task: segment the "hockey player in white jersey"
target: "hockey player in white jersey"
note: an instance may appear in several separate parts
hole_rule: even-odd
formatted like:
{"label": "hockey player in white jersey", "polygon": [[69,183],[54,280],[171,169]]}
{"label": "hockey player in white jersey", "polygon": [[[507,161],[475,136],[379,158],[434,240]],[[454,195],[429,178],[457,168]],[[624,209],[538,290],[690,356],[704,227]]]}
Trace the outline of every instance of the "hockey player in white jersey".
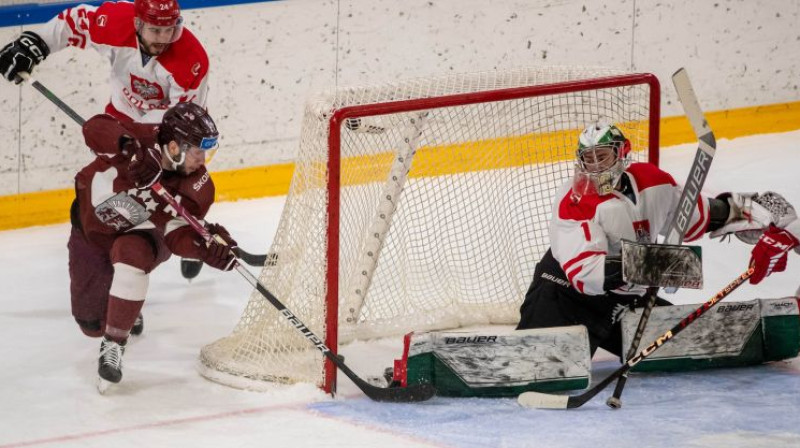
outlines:
{"label": "hockey player in white jersey", "polygon": [[[551,247],[536,266],[534,277],[521,308],[521,318],[517,329],[541,328],[582,324],[588,328],[592,355],[599,346],[621,357],[622,351],[619,317],[625,308],[644,304],[645,287],[627,284],[622,279],[621,247],[622,239],[655,244],[658,231],[663,228],[679,199],[681,190],[670,174],[649,163],[629,163],[630,142],[616,126],[599,122],[589,126],[580,134],[574,178],[560,188],[556,196],[549,230]],[[762,276],[785,267],[786,230],[770,225],[778,220],[765,208],[744,194],[725,193],[714,199],[700,194],[686,232],[685,241],[694,241],[708,231],[717,236],[744,231],[762,232],[765,227],[780,242],[779,246],[769,244],[766,236],[755,246],[753,259],[757,272],[763,271]],[[669,301],[659,298],[656,305],[669,305]]]}
{"label": "hockey player in white jersey", "polygon": [[[136,0],[132,2],[106,2],[98,6],[80,5],[66,9],[35,31],[26,31],[18,38],[0,50],[0,72],[8,81],[21,82],[20,72],[29,73],[50,54],[68,47],[82,49],[93,48],[111,63],[111,98],[105,109],[106,113],[120,120],[155,124],[160,122],[166,110],[180,102],[193,102],[205,108],[208,89],[209,62],[205,49],[193,33],[184,27],[180,7],[176,0]],[[198,274],[202,266],[200,261],[183,259],[181,265],[185,278],[192,278]]]}

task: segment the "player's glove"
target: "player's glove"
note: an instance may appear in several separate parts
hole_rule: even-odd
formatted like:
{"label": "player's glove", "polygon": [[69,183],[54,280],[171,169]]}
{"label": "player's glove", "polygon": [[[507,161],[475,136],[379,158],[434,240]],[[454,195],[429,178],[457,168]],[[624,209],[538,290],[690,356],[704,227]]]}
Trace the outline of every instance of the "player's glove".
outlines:
{"label": "player's glove", "polygon": [[157,144],[150,147],[143,147],[137,139],[127,136],[120,137],[120,151],[123,156],[130,157],[128,167],[128,171],[131,179],[138,189],[145,189],[150,187],[158,181],[159,181],[163,171],[162,164],[162,154],[160,149]]}
{"label": "player's glove", "polygon": [[750,278],[750,284],[757,284],[774,272],[781,272],[786,269],[787,261],[787,252],[793,248],[800,245],[800,241],[787,231],[771,224],[758,241],[752,251],[750,265],[754,267],[754,272]]}
{"label": "player's glove", "polygon": [[207,244],[202,238],[195,242],[200,246],[205,248],[200,258],[204,262],[210,266],[224,271],[228,271],[232,269],[236,260],[233,250],[237,247],[236,241],[232,238],[227,230],[222,226],[218,224],[208,224],[206,227],[213,237],[213,241]]}
{"label": "player's glove", "polygon": [[5,46],[0,52],[0,74],[9,81],[13,81],[18,85],[23,79],[17,76],[22,72],[31,73],[34,67],[41,62],[49,55],[50,51],[46,43],[35,33],[27,31],[21,34],[19,38]]}

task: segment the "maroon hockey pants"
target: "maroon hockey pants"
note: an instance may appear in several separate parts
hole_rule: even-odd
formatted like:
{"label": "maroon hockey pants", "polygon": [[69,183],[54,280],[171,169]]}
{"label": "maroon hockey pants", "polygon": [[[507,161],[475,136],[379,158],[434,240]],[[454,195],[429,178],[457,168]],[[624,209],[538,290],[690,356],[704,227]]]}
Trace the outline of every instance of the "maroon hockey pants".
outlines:
{"label": "maroon hockey pants", "polygon": [[121,262],[138,268],[148,273],[160,264],[168,259],[170,255],[161,238],[145,234],[124,234],[110,241],[110,247],[106,248],[88,241],[81,230],[73,227],[68,241],[70,286],[72,313],[84,333],[93,337],[102,336],[104,331],[110,290],[114,274],[113,263]]}

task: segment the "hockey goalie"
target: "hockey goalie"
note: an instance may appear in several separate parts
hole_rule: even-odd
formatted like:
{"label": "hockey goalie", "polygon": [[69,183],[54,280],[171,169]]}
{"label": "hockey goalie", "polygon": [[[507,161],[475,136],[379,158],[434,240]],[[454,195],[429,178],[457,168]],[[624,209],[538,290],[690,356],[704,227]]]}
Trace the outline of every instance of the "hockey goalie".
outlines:
{"label": "hockey goalie", "polygon": [[[395,363],[393,380],[403,384],[434,382],[440,395],[469,396],[514,396],[525,390],[548,391],[583,388],[589,384],[591,358],[599,347],[625,360],[624,348],[630,346],[648,287],[671,286],[660,282],[638,284],[626,281],[622,253],[625,240],[645,245],[656,243],[658,229],[662,229],[677,205],[682,191],[671,175],[649,163],[629,163],[630,142],[615,125],[598,121],[586,127],[580,135],[573,179],[563,185],[553,205],[550,227],[550,248],[536,266],[534,277],[521,308],[517,331],[508,333],[428,333],[407,335],[403,358]],[[640,370],[681,370],[749,365],[795,357],[800,349],[800,321],[798,317],[798,297],[759,299],[720,306],[715,313],[704,315],[672,344],[636,368]],[[734,235],[745,243],[754,244],[750,264],[754,269],[749,281],[755,285],[769,275],[786,269],[788,251],[800,252],[800,223],[792,206],[776,192],[758,194],[726,193],[713,197],[700,194],[686,231],[686,241],[695,241],[708,232],[712,238]],[[670,302],[658,296],[644,340],[650,340],[691,312],[695,305],[671,306]],[[643,260],[626,260],[635,265]]]}

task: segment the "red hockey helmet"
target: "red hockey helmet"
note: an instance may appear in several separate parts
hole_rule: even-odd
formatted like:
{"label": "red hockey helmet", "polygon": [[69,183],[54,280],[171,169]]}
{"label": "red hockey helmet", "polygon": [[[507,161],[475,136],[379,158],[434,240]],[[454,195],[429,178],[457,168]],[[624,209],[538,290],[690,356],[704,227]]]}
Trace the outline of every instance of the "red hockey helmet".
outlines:
{"label": "red hockey helmet", "polygon": [[134,0],[135,17],[145,23],[148,24],[162,27],[179,25],[181,20],[180,7],[176,0]]}

